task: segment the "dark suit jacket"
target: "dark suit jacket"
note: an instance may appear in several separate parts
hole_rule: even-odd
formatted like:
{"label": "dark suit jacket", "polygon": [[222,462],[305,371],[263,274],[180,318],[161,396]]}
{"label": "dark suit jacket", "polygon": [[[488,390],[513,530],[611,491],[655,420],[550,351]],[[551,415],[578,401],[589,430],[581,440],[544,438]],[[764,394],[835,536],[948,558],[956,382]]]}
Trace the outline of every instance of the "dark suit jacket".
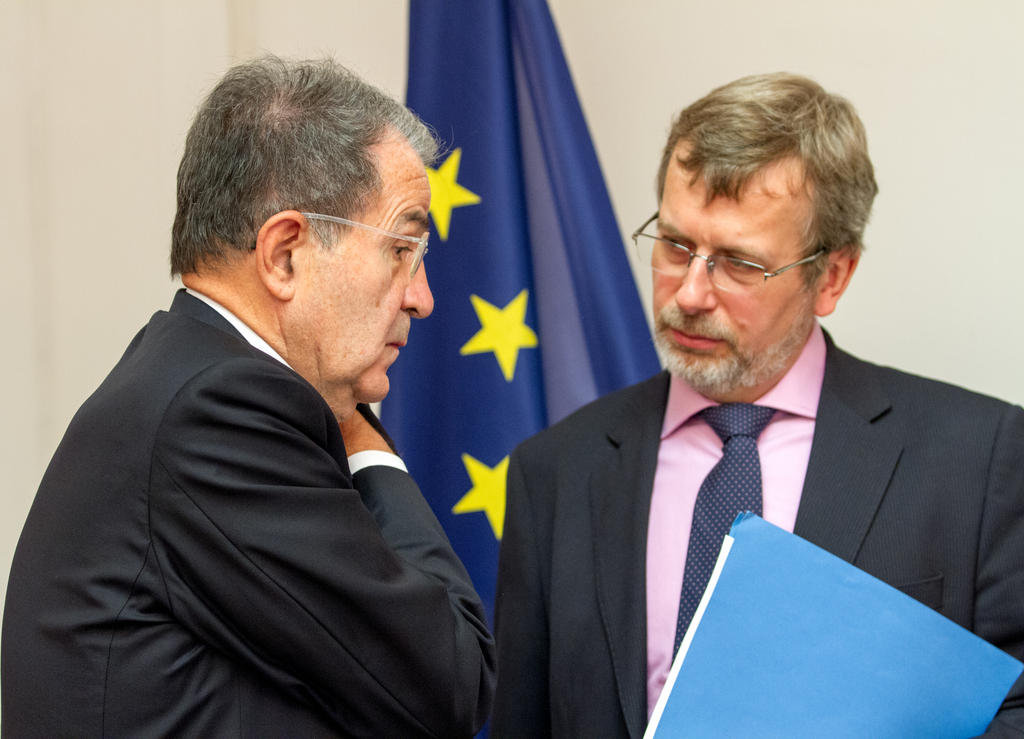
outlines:
{"label": "dark suit jacket", "polygon": [[470,736],[488,714],[493,672],[492,640],[471,582],[410,476],[393,468],[371,467],[351,478],[339,426],[324,400],[300,376],[246,343],[216,312],[183,291],[137,335],[116,367],[74,417],[45,474],[16,550],[4,612],[2,655],[4,736]]}
{"label": "dark suit jacket", "polygon": [[[669,380],[665,373],[599,400],[522,444],[512,455],[509,471],[507,513],[500,559],[496,617],[499,677],[492,737],[641,737],[646,723],[646,635],[645,558],[649,505]],[[836,349],[829,340],[824,381],[810,459],[794,532],[902,590],[1020,659],[1024,656],[1024,410],[948,385],[865,363]],[[1024,727],[1024,682],[1017,683],[993,728],[1016,734],[1009,726]]]}

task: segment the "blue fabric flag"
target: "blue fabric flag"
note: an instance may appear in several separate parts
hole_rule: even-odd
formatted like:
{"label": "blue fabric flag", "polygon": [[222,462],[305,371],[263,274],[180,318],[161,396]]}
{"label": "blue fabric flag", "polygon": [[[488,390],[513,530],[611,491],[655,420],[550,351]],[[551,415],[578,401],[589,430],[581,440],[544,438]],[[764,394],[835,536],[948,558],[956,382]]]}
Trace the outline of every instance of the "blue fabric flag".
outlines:
{"label": "blue fabric flag", "polygon": [[432,317],[414,323],[410,343],[391,370],[391,391],[383,407],[385,424],[463,561],[488,609],[493,605],[498,550],[504,519],[507,457],[519,442],[600,395],[650,376],[659,368],[621,238],[551,16],[544,0],[422,2],[411,0],[408,105],[433,127],[448,147],[430,174],[433,231],[425,266],[436,303]]}

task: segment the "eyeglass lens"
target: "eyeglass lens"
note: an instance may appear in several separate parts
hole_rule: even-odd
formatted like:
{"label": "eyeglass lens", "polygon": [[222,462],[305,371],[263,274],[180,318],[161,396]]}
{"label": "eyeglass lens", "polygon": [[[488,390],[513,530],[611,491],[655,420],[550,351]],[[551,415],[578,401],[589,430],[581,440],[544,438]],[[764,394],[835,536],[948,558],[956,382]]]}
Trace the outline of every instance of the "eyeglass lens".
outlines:
{"label": "eyeglass lens", "polygon": [[704,261],[711,282],[718,288],[725,291],[741,291],[755,288],[765,282],[765,270],[753,264],[723,255],[714,255],[706,257],[673,242],[648,234],[640,233],[635,240],[639,256],[644,263],[650,264],[655,271],[673,277],[682,278],[698,259]]}

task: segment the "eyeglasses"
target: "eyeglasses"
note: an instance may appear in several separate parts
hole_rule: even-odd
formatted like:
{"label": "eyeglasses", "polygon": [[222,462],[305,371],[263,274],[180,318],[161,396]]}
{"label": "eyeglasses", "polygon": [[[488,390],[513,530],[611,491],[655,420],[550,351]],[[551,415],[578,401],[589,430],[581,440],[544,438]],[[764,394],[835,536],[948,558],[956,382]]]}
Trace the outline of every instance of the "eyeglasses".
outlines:
{"label": "eyeglasses", "polygon": [[765,266],[740,258],[721,254],[701,255],[691,248],[654,234],[644,233],[645,229],[658,218],[660,213],[656,212],[631,234],[640,259],[651,266],[657,272],[675,277],[683,277],[695,258],[704,259],[709,279],[715,287],[726,292],[741,292],[755,290],[769,279],[796,267],[813,261],[824,253],[823,248],[809,256],[770,272]]}
{"label": "eyeglasses", "polygon": [[392,245],[395,257],[408,265],[410,278],[414,277],[427,251],[429,232],[424,232],[420,237],[412,237],[340,217],[310,212],[300,212],[305,218],[312,220],[321,220],[364,229],[401,241],[416,244],[415,248],[398,245]]}

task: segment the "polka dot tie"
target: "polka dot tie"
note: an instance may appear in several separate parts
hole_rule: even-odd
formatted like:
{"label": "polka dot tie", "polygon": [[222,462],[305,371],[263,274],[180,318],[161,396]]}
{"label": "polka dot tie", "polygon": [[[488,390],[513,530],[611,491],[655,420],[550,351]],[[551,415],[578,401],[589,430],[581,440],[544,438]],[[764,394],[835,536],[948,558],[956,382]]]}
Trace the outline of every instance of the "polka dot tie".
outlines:
{"label": "polka dot tie", "polygon": [[723,455],[704,480],[696,498],[684,572],[673,654],[677,651],[702,596],[717,560],[723,539],[738,513],[746,511],[762,514],[762,486],[760,460],[757,448],[757,439],[775,413],[774,409],[745,403],[731,403],[707,408],[699,414],[723,440]]}

